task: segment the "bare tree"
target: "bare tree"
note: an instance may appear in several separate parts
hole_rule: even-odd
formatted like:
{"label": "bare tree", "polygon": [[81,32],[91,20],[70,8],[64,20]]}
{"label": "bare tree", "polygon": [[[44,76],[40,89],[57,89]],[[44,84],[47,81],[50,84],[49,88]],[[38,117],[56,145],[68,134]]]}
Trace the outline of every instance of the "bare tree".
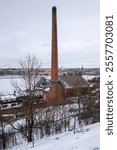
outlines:
{"label": "bare tree", "polygon": [[12,84],[15,88],[18,94],[23,97],[23,108],[24,108],[22,113],[24,114],[25,118],[25,133],[23,129],[22,131],[23,133],[24,134],[28,141],[29,142],[33,141],[32,140],[32,130],[34,123],[34,108],[33,110],[34,102],[35,98],[39,95],[39,91],[36,86],[37,82],[39,79],[39,70],[41,66],[41,64],[35,55],[31,56],[33,55],[28,54],[25,58],[24,60],[20,60],[19,63],[23,71],[22,79],[21,79],[20,83],[16,82],[12,82]]}

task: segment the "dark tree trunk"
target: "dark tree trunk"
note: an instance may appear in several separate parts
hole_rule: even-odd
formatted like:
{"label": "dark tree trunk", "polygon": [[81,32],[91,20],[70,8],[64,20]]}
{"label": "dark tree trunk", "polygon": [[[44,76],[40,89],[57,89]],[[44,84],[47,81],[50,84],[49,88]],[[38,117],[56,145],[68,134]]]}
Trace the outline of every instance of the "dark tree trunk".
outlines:
{"label": "dark tree trunk", "polygon": [[3,149],[6,149],[6,140],[4,130],[3,123],[2,125],[2,133],[3,145]]}
{"label": "dark tree trunk", "polygon": [[28,142],[32,142],[33,129],[33,123],[34,125],[33,116],[31,112],[31,115],[28,120]]}

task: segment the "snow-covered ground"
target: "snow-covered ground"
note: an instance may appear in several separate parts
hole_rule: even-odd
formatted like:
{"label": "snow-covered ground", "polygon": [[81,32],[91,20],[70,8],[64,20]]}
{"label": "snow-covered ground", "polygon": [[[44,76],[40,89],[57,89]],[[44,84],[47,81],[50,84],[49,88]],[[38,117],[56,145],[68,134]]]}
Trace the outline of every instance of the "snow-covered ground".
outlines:
{"label": "snow-covered ground", "polygon": [[33,148],[33,143],[27,144],[26,143],[13,148],[11,149],[14,150],[99,150],[100,144],[100,123],[96,123],[91,125],[83,127],[83,131],[85,132],[77,132],[77,130],[75,135],[73,132],[74,131],[67,132],[60,134],[56,134],[58,135],[48,137],[35,141],[34,146]]}

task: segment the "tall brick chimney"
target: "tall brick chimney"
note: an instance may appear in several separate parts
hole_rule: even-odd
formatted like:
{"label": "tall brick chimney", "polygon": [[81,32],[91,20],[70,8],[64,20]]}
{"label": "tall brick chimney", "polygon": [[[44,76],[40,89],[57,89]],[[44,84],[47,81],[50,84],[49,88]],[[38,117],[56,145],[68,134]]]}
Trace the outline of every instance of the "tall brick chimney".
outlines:
{"label": "tall brick chimney", "polygon": [[49,91],[45,91],[43,96],[44,100],[48,102],[49,103],[54,103],[56,104],[62,101],[65,96],[65,93],[63,85],[61,83],[58,78],[58,54],[57,39],[57,16],[56,7],[52,7],[52,43],[51,58],[51,84],[50,89]]}
{"label": "tall brick chimney", "polygon": [[57,39],[57,14],[56,7],[53,7],[52,10],[52,45],[51,60],[52,58],[51,63],[51,80],[54,81],[54,80],[58,80],[58,54]]}

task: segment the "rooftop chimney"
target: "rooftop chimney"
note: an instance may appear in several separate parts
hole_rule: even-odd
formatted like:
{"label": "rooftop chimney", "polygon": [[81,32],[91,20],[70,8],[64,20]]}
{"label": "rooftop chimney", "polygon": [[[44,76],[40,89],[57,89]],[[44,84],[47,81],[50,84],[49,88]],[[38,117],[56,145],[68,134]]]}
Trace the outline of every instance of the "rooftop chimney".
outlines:
{"label": "rooftop chimney", "polygon": [[52,59],[51,62],[51,80],[53,80],[53,81],[58,79],[58,54],[57,39],[57,19],[56,15],[57,17],[56,7],[53,7],[52,10],[52,46],[51,59]]}

